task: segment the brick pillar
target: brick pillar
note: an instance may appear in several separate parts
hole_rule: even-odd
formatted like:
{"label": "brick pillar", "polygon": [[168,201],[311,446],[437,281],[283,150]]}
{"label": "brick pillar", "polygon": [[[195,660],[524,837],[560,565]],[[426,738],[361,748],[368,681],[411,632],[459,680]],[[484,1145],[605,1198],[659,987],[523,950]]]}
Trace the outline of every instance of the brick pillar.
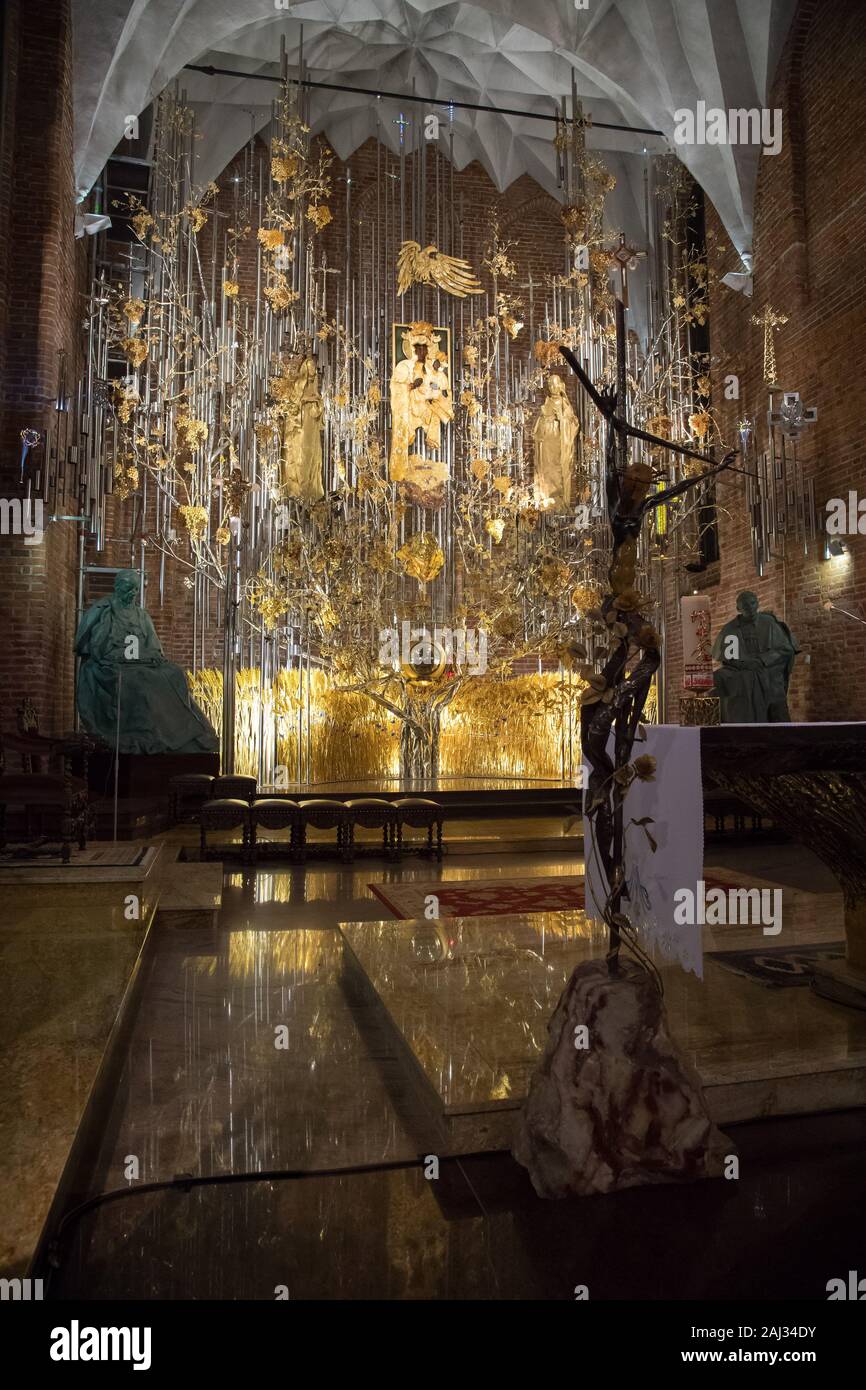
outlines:
{"label": "brick pillar", "polygon": [[[71,25],[70,0],[8,0],[4,17],[2,141],[0,145],[0,499],[19,498],[20,431],[25,427],[49,431],[53,422],[59,349],[66,348],[73,377],[77,367],[79,302],[77,268],[82,258],[74,239],[74,203]],[[73,643],[75,616],[77,529],[74,522],[48,523],[47,518],[43,543],[27,545],[22,535],[0,534],[0,719],[5,727],[14,726],[15,709],[25,693],[36,702],[42,733],[71,727],[73,712]]]}

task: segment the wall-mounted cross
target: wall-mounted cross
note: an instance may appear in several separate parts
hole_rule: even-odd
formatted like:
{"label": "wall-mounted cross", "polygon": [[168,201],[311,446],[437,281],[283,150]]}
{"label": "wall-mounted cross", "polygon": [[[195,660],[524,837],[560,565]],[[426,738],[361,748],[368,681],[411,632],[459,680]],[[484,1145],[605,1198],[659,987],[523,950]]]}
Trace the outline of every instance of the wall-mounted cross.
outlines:
{"label": "wall-mounted cross", "polygon": [[764,380],[767,385],[776,385],[776,370],[777,372],[774,338],[774,332],[776,328],[787,323],[787,316],[776,311],[768,303],[761,314],[752,315],[752,323],[764,328],[764,351],[763,368]]}
{"label": "wall-mounted cross", "polygon": [[622,301],[624,309],[629,307],[628,292],[628,272],[637,269],[639,259],[646,256],[646,251],[631,247],[626,241],[625,234],[620,232],[618,244],[607,253],[614,269],[618,270],[620,275],[620,285],[617,297]]}

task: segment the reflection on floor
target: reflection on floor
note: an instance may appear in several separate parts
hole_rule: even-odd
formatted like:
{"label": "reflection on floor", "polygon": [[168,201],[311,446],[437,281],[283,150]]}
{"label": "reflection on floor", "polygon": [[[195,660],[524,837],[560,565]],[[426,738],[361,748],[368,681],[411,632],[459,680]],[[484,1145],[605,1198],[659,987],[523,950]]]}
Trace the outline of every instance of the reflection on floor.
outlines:
{"label": "reflection on floor", "polygon": [[[381,1001],[394,1041],[419,1083],[419,1099],[441,1123],[447,1153],[510,1148],[515,1119],[546,1043],[548,1021],[576,964],[604,954],[604,935],[579,911],[421,921],[344,924],[341,930],[349,948],[348,966],[363,998]],[[711,1115],[721,1125],[757,1118],[846,1108],[866,1101],[866,1014],[838,1008],[807,989],[764,989],[706,958],[703,980],[669,962],[660,962],[667,1015],[673,1035],[704,1083]],[[805,942],[839,942],[844,936],[840,894],[824,899],[791,889],[783,891],[784,940],[791,950]],[[704,952],[725,948],[760,951],[768,943],[758,927],[704,929]],[[820,921],[816,921],[815,903],[824,903]]]}
{"label": "reflection on floor", "polygon": [[864,1196],[862,1161],[866,1122],[863,1111],[845,1115],[754,1124],[737,1129],[741,1178],[673,1189],[655,1188],[575,1201],[543,1202],[535,1197],[521,1170],[505,1156],[443,1163],[439,1182],[426,1181],[421,1169],[360,1172],[354,1175],[163,1192],[97,1207],[78,1224],[51,1296],[60,1298],[259,1299],[329,1299],[574,1299],[577,1285],[587,1285],[590,1299],[826,1299],[826,1281],[862,1266],[862,1229],[855,1218]]}
{"label": "reflection on floor", "polygon": [[[3,1232],[0,1271],[4,1275],[21,1274],[32,1254],[72,1144],[154,908],[152,885],[142,879],[124,883],[5,886],[0,891],[0,965],[3,985],[0,1012],[0,1205]],[[130,888],[141,898],[132,921],[123,904]]]}
{"label": "reflection on floor", "polygon": [[[856,1266],[862,1243],[844,1214],[862,1206],[864,1113],[740,1126],[741,1179],[684,1189],[639,1191],[577,1203],[541,1203],[507,1155],[442,1161],[440,1179],[426,1180],[418,1156],[438,1152],[427,1112],[408,1083],[406,1068],[376,1009],[345,992],[338,922],[380,920],[383,908],[365,886],[370,879],[509,878],[580,872],[573,856],[485,855],[477,861],[335,866],[228,874],[217,929],[156,931],[138,1017],[92,1179],[92,1191],[130,1190],[71,1225],[50,1297],[271,1298],[285,1285],[291,1298],[572,1298],[575,1284],[589,1284],[591,1297],[823,1297],[827,1279]],[[139,1182],[169,1182],[180,1173],[205,1176],[270,1174],[267,1179],[138,1195],[126,1176],[130,1155],[138,1158]],[[773,873],[803,878],[807,856],[773,848]],[[275,1171],[304,1170],[310,1177],[273,1182]],[[833,889],[811,862],[813,889]]]}

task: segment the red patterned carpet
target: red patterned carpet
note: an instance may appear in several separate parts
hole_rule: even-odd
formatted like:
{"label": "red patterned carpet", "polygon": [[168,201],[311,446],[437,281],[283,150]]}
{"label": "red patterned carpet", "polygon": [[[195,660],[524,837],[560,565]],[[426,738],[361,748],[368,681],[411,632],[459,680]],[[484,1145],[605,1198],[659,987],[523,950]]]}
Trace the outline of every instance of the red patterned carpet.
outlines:
{"label": "red patterned carpet", "polygon": [[584,905],[584,877],[551,876],[546,878],[519,878],[484,880],[431,880],[418,883],[392,884],[369,883],[368,887],[390,910],[397,918],[407,920],[425,917],[425,899],[433,894],[440,900],[437,916],[450,918],[478,915],[498,915],[581,909]]}
{"label": "red patterned carpet", "polygon": [[[414,883],[368,883],[368,888],[401,920],[424,919],[427,896],[438,897],[438,909],[434,915],[440,918],[466,917],[476,915],[488,916],[584,909],[584,876],[553,875],[548,877],[505,878],[497,879],[428,880]],[[709,876],[705,880],[707,888],[734,886],[730,879],[722,880]]]}

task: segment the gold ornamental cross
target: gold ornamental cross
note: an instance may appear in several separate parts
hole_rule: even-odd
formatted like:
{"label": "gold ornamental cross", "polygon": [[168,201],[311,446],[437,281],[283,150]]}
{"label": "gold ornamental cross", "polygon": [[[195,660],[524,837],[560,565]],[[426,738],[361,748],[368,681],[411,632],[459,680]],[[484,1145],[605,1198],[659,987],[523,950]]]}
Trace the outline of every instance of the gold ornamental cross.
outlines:
{"label": "gold ornamental cross", "polygon": [[773,332],[779,327],[787,323],[788,319],[787,315],[779,313],[767,304],[761,314],[752,316],[752,323],[764,328],[764,345],[763,372],[765,384],[776,384],[776,376],[777,368]]}

